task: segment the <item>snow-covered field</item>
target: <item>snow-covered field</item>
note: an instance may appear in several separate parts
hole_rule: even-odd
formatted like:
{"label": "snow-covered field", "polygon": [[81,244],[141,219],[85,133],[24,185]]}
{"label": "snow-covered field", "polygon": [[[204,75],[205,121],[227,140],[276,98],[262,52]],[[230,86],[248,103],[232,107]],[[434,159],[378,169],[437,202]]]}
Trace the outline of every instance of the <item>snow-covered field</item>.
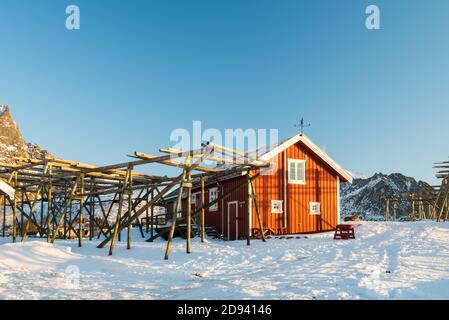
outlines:
{"label": "snow-covered field", "polygon": [[[449,299],[449,225],[430,222],[400,223],[386,223],[367,222],[356,224],[357,239],[352,241],[334,241],[330,233],[292,239],[271,239],[264,243],[255,240],[249,248],[245,241],[227,242],[211,240],[206,244],[201,244],[196,238],[193,242],[193,254],[185,255],[185,241],[176,238],[170,261],[162,260],[166,242],[145,243],[134,234],[133,250],[126,250],[125,243],[118,244],[114,257],[108,257],[106,249],[95,249],[96,242],[85,241],[85,246],[78,249],[76,241],[61,241],[53,246],[39,240],[30,239],[24,244],[9,244],[6,239],[0,239],[0,299]],[[81,273],[78,279],[77,270]]]}

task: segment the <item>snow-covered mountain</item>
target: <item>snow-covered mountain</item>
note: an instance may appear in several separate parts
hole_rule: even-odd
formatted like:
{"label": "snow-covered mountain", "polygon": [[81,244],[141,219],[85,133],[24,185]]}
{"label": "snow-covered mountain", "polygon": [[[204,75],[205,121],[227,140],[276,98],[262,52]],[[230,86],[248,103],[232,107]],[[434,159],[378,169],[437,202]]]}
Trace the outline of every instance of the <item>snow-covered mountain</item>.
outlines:
{"label": "snow-covered mountain", "polygon": [[[395,173],[388,175],[377,173],[373,176],[365,179],[361,178],[356,178],[352,185],[348,184],[341,185],[341,211],[343,217],[347,216],[356,215],[360,216],[363,220],[381,220],[385,219],[385,201],[386,197],[399,196],[404,192],[410,191],[424,185],[429,186],[426,182],[418,181],[411,177],[407,177],[399,173]],[[398,209],[398,217],[403,216],[407,216],[411,211],[411,204],[402,204]]]}
{"label": "snow-covered mountain", "polygon": [[12,163],[14,157],[37,158],[41,158],[49,155],[48,151],[44,150],[37,145],[31,143],[27,143],[23,138],[18,127],[11,114],[10,109],[7,105],[0,104],[0,161],[3,162]]}

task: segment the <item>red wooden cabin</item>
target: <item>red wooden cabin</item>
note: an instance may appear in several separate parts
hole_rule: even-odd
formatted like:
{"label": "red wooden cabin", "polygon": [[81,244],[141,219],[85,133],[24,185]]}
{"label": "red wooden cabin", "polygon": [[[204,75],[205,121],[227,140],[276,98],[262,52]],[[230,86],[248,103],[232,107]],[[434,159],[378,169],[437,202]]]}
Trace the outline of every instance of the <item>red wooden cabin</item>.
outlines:
{"label": "red wooden cabin", "polygon": [[[272,234],[278,235],[283,234],[314,233],[335,230],[340,220],[340,183],[347,182],[352,183],[352,176],[333,160],[304,134],[298,134],[277,145],[259,158],[271,162],[272,166],[269,172],[258,177],[253,183],[258,202],[263,228]],[[252,214],[249,220],[247,215],[248,187],[244,187],[205,211],[205,225],[214,227],[229,240],[236,240],[244,238],[247,234],[248,222],[253,233],[260,231],[254,204],[250,202]],[[247,177],[242,175],[223,179],[216,183],[205,185],[205,204],[245,183]],[[201,208],[201,190],[194,187],[192,191],[192,205],[194,209]],[[173,213],[177,193],[174,192],[167,200],[167,211],[170,217]],[[185,212],[186,201],[183,201],[181,211]]]}

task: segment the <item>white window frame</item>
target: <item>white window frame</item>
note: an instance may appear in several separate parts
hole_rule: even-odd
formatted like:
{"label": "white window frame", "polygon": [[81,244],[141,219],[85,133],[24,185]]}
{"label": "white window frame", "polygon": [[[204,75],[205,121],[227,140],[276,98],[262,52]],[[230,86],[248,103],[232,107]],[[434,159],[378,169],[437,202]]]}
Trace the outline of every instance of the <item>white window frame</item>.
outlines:
{"label": "white window frame", "polygon": [[[320,202],[310,202],[309,207],[309,214],[312,215],[318,216],[321,215],[321,207]],[[312,209],[316,206],[317,206],[317,210]]]}
{"label": "white window frame", "polygon": [[[284,208],[283,200],[271,200],[271,213],[274,214],[282,214],[283,212],[283,206]],[[280,209],[278,210],[274,210],[274,204],[276,203],[278,204]]]}
{"label": "white window frame", "polygon": [[[302,185],[306,184],[306,160],[292,159],[288,159],[288,165],[287,169],[288,181],[289,184],[297,184]],[[295,164],[295,179],[292,179],[290,175],[290,170],[291,164]],[[303,178],[304,179],[298,179],[299,175],[298,174],[298,165],[302,164]]]}
{"label": "white window frame", "polygon": [[[209,189],[209,203],[210,203],[215,200],[218,199],[218,187],[213,188]],[[209,207],[209,211],[211,212],[215,212],[218,211],[218,202],[213,205],[214,206]],[[212,193],[215,192],[216,194],[216,198],[212,199]]]}

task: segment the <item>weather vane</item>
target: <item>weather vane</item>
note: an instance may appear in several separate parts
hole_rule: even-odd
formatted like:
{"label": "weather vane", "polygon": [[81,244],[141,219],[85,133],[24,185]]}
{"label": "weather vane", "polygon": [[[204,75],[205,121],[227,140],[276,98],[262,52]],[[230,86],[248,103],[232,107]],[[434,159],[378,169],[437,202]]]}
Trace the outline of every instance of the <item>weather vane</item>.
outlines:
{"label": "weather vane", "polygon": [[304,118],[301,118],[299,125],[297,124],[296,123],[295,127],[299,127],[301,131],[301,134],[305,133],[304,132],[304,128],[309,127],[312,125],[309,123],[306,125],[304,121]]}

